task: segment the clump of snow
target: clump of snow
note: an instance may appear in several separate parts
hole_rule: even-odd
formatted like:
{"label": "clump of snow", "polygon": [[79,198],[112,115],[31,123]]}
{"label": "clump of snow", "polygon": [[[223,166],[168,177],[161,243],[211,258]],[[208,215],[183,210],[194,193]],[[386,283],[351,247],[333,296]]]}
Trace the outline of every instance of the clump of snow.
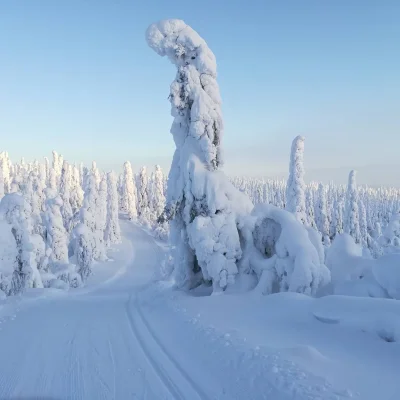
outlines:
{"label": "clump of snow", "polygon": [[372,273],[374,277],[380,286],[386,290],[389,296],[394,299],[400,300],[400,254],[388,254],[377,259],[373,261],[372,268]]}
{"label": "clump of snow", "polygon": [[262,293],[269,294],[278,291],[289,291],[315,295],[320,288],[329,283],[330,279],[330,274],[328,269],[321,261],[317,251],[309,238],[307,229],[299,222],[293,214],[271,205],[260,205],[256,206],[243,229],[246,248],[242,268],[253,270],[259,276],[259,287]]}

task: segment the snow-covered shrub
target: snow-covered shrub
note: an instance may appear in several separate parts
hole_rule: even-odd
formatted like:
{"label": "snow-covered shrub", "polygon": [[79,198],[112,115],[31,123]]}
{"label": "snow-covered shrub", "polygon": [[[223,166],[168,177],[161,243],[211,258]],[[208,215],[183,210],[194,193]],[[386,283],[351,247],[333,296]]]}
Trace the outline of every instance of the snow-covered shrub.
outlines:
{"label": "snow-covered shrub", "polygon": [[204,40],[191,28],[181,20],[166,20],[149,26],[146,35],[148,44],[159,56],[167,56],[177,69],[176,77],[171,86],[170,99],[174,121],[171,128],[176,148],[168,179],[167,204],[163,218],[171,221],[171,241],[174,248],[174,275],[178,286],[193,287],[201,279],[212,280],[214,292],[224,290],[238,272],[236,263],[241,257],[238,224],[241,216],[249,212],[252,206],[249,200],[235,189],[223,173],[218,170],[222,165],[221,144],[223,125],[219,89],[216,79],[216,59]]}
{"label": "snow-covered shrub", "polygon": [[254,209],[243,230],[243,239],[246,244],[244,256],[241,265],[246,271],[254,271],[259,279],[258,288],[262,293],[267,294],[282,291],[289,291],[315,295],[319,289],[328,284],[330,280],[330,274],[328,269],[321,261],[316,248],[310,240],[308,230],[297,220],[293,214],[271,205],[258,204]]}

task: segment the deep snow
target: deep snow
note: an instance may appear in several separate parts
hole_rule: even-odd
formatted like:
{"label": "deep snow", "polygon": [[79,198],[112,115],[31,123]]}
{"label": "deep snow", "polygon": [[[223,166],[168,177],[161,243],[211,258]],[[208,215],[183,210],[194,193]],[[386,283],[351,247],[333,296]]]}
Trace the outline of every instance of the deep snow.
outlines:
{"label": "deep snow", "polygon": [[113,261],[96,264],[85,288],[64,291],[53,289],[35,289],[20,297],[12,296],[0,302],[0,399],[29,397],[63,399],[266,399],[271,400],[314,399],[344,399],[381,400],[398,399],[400,391],[398,372],[400,368],[400,304],[397,300],[331,296],[317,299],[294,293],[282,293],[266,296],[255,293],[206,296],[211,288],[201,287],[189,293],[173,290],[169,282],[154,283],[164,252],[145,231],[130,222],[120,221],[124,240],[109,256]]}

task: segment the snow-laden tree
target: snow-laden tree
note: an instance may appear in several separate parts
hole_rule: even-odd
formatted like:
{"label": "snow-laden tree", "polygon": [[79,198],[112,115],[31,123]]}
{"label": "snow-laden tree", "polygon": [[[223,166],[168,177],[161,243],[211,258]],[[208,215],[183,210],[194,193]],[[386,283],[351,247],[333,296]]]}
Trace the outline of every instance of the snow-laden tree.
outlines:
{"label": "snow-laden tree", "polygon": [[361,243],[361,238],[359,220],[358,194],[356,183],[356,171],[352,170],[349,174],[348,184],[347,188],[346,197],[345,211],[344,228],[344,232],[352,236],[357,245]]}
{"label": "snow-laden tree", "polygon": [[43,284],[38,270],[37,255],[38,244],[37,241],[41,237],[38,235],[34,235],[32,231],[31,216],[31,210],[29,204],[22,195],[15,193],[5,195],[0,203],[0,218],[12,226],[12,233],[15,239],[17,250],[17,257],[11,283],[10,294],[17,294],[28,288],[42,288]]}
{"label": "snow-laden tree", "polygon": [[96,225],[97,223],[97,230],[102,231],[104,236],[104,232],[106,227],[107,215],[107,204],[108,190],[107,179],[105,174],[101,179],[99,186],[96,208],[97,212]]}
{"label": "snow-laden tree", "polygon": [[121,205],[122,211],[126,212],[129,218],[129,219],[133,219],[137,217],[136,198],[136,188],[133,175],[131,164],[129,161],[125,161],[123,168],[123,179]]}
{"label": "snow-laden tree", "polygon": [[359,221],[360,233],[361,243],[363,247],[368,247],[369,236],[367,226],[367,222],[366,209],[364,203],[360,199],[358,204],[359,210]]}
{"label": "snow-laden tree", "polygon": [[93,176],[95,179],[97,189],[98,191],[99,187],[101,179],[101,175],[99,170],[95,161],[92,161],[92,167],[90,172]]}
{"label": "snow-laden tree", "polygon": [[315,208],[316,219],[316,223],[318,228],[322,236],[322,240],[325,246],[330,245],[329,232],[329,221],[327,215],[327,207],[326,192],[325,187],[321,184],[319,184],[318,189],[318,196]]}
{"label": "snow-laden tree", "polygon": [[4,197],[5,191],[4,173],[3,164],[3,160],[0,159],[0,200]]}
{"label": "snow-laden tree", "polygon": [[293,213],[298,220],[303,224],[307,224],[307,220],[305,196],[304,168],[303,157],[304,159],[304,144],[305,138],[301,136],[297,136],[292,143],[290,160],[289,175],[286,190],[286,210]]}
{"label": "snow-laden tree", "polygon": [[61,212],[63,220],[64,226],[67,232],[71,232],[72,226],[72,221],[73,211],[71,206],[70,197],[70,193],[71,179],[70,170],[68,162],[64,159],[61,174],[59,187],[59,191],[60,197],[62,201]]}
{"label": "snow-laden tree", "polygon": [[84,192],[81,186],[80,172],[79,171],[78,167],[74,166],[72,168],[71,184],[70,193],[70,200],[72,211],[74,215],[78,212],[81,207],[83,203]]}
{"label": "snow-laden tree", "polygon": [[7,152],[4,151],[0,153],[0,169],[2,169],[4,188],[4,193],[9,193],[11,184],[10,175],[10,162],[9,157]]}
{"label": "snow-laden tree", "polygon": [[138,183],[137,192],[138,194],[137,205],[139,221],[145,225],[149,225],[151,220],[150,204],[148,192],[148,188],[149,182],[147,174],[147,169],[143,166],[140,171],[138,178]]}
{"label": "snow-laden tree", "polygon": [[49,174],[48,187],[53,190],[57,190],[57,174],[55,169],[53,168],[55,167],[51,167],[49,171]]}
{"label": "snow-laden tree", "polygon": [[[80,211],[80,221],[88,229],[80,228],[77,230],[86,236],[85,240],[91,247],[90,253],[95,260],[106,260],[106,253],[104,243],[104,230],[101,229],[102,219],[98,205],[99,205],[99,194],[96,182],[96,177],[92,174],[90,174],[87,179],[87,186],[85,189],[84,200],[83,205]],[[82,276],[84,279],[84,274]]]}
{"label": "snow-laden tree", "polygon": [[44,174],[46,178],[45,183],[46,188],[49,184],[49,180],[50,168],[51,168],[49,159],[46,157],[44,157]]}
{"label": "snow-laden tree", "polygon": [[60,158],[59,154],[55,151],[53,149],[52,156],[52,167],[54,171],[55,175],[56,183],[57,185],[61,172],[62,166],[60,166]]}
{"label": "snow-laden tree", "polygon": [[50,263],[61,263],[66,264],[69,262],[68,255],[68,234],[65,228],[61,211],[63,206],[63,201],[56,191],[48,188],[46,191],[46,207],[43,218],[46,229],[46,248],[52,250],[49,253]]}
{"label": "snow-laden tree", "polygon": [[150,25],[146,34],[148,45],[161,56],[167,56],[177,69],[176,77],[171,85],[169,98],[171,103],[174,120],[171,130],[176,147],[169,175],[167,201],[164,218],[171,221],[171,240],[174,247],[174,261],[175,281],[178,286],[192,287],[203,279],[213,282],[214,291],[223,290],[231,283],[238,272],[237,263],[242,254],[239,237],[238,224],[241,215],[249,212],[252,206],[245,196],[236,190],[220,170],[222,164],[221,145],[223,125],[219,89],[216,79],[216,59],[204,40],[190,27],[181,20],[166,20]]}
{"label": "snow-laden tree", "polygon": [[119,221],[118,216],[118,200],[117,185],[116,178],[114,172],[109,172],[107,175],[107,206],[106,225],[104,234],[104,238],[106,246],[108,247],[114,244],[121,242],[121,237]]}
{"label": "snow-laden tree", "polygon": [[314,202],[314,198],[313,193],[310,189],[306,193],[306,202],[307,222],[310,227],[317,229],[315,219]]}

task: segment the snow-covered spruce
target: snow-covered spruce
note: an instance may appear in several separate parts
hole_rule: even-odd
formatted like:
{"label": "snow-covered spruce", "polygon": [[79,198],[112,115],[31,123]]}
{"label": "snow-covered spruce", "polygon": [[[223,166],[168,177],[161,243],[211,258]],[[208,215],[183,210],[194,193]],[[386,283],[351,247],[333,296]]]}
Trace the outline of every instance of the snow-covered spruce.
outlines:
{"label": "snow-covered spruce", "polygon": [[109,172],[107,175],[107,208],[106,223],[104,235],[104,240],[107,247],[109,247],[113,244],[120,243],[121,241],[121,235],[119,222],[118,215],[118,198],[117,185],[116,178],[114,172]]}
{"label": "snow-covered spruce", "polygon": [[138,213],[139,221],[145,226],[149,226],[151,223],[151,217],[149,195],[149,182],[147,174],[147,169],[143,166],[140,171],[138,178],[138,186],[137,190],[138,196],[137,202],[138,206]]}
{"label": "snow-covered spruce", "polygon": [[354,240],[357,244],[361,243],[361,238],[359,221],[358,194],[356,184],[356,171],[352,170],[349,175],[346,197],[345,212],[344,228],[344,232],[352,236]]}
{"label": "snow-covered spruce", "polygon": [[293,213],[300,222],[304,224],[308,223],[307,219],[305,197],[304,167],[303,163],[304,149],[304,144],[305,138],[301,136],[297,136],[292,143],[290,160],[289,175],[286,190],[286,210]]}
{"label": "snow-covered spruce", "polygon": [[121,210],[127,213],[129,219],[133,219],[137,217],[136,198],[136,188],[133,175],[131,164],[129,161],[125,161],[123,168],[123,172],[121,192]]}
{"label": "snow-covered spruce", "polygon": [[38,268],[37,255],[37,251],[41,244],[41,236],[33,234],[31,220],[31,210],[29,204],[22,195],[15,193],[4,195],[0,203],[0,219],[11,225],[11,231],[14,237],[16,246],[16,256],[15,265],[8,294],[17,294],[28,288],[42,288],[43,284],[41,278]]}
{"label": "snow-covered spruce", "polygon": [[46,209],[44,213],[44,220],[46,231],[46,249],[50,250],[49,253],[50,263],[59,263],[66,264],[69,262],[68,255],[68,234],[65,228],[61,210],[63,206],[63,202],[60,196],[58,196],[57,192],[52,189],[46,189]]}
{"label": "snow-covered spruce", "polygon": [[325,246],[327,246],[330,244],[329,231],[329,222],[327,212],[327,206],[326,191],[325,187],[321,184],[319,184],[318,189],[318,197],[316,203],[315,210],[316,224],[318,229],[322,236],[322,240]]}
{"label": "snow-covered spruce", "polygon": [[176,79],[171,84],[170,99],[174,120],[171,130],[176,147],[168,179],[167,204],[165,211],[165,218],[171,221],[171,241],[174,247],[174,273],[176,284],[181,287],[192,287],[202,280],[212,281],[214,292],[221,291],[233,282],[238,269],[236,264],[242,254],[240,244],[238,226],[241,216],[250,212],[252,205],[244,195],[235,189],[223,173],[218,169],[222,166],[221,143],[223,126],[219,88],[217,83],[216,58],[205,42],[195,31],[181,20],[172,19],[158,22],[149,27],[146,34],[148,44],[159,56],[167,56],[177,69]]}
{"label": "snow-covered spruce", "polygon": [[61,173],[59,187],[59,191],[60,197],[62,201],[61,212],[63,220],[64,226],[67,232],[71,232],[72,224],[73,211],[71,206],[70,197],[71,178],[70,169],[68,162],[64,159]]}

